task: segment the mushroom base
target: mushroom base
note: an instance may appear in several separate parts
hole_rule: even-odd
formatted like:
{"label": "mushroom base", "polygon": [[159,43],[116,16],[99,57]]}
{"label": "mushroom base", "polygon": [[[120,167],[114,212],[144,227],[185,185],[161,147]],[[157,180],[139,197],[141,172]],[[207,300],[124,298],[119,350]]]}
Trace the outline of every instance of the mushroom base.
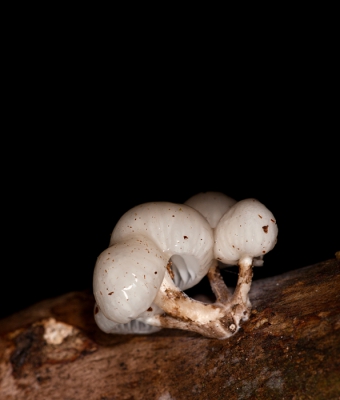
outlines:
{"label": "mushroom base", "polygon": [[239,330],[241,321],[245,321],[249,318],[251,307],[248,295],[250,289],[252,278],[252,258],[246,257],[239,261],[239,275],[237,285],[233,294],[230,293],[221,276],[217,261],[211,266],[207,275],[216,300],[213,304],[202,303],[189,297],[175,286],[169,274],[166,274],[165,278],[154,302],[158,307],[165,311],[163,314],[155,315],[145,319],[144,322],[151,325],[167,328],[174,328],[196,332],[206,337],[221,339],[226,339],[233,335]]}
{"label": "mushroom base", "polygon": [[232,295],[227,287],[220,273],[218,262],[214,260],[210,267],[207,275],[213,292],[215,296],[215,302],[211,304],[192,299],[177,287],[172,278],[170,264],[168,267],[163,282],[150,310],[141,314],[137,319],[126,324],[122,324],[109,320],[103,315],[98,306],[95,307],[95,318],[99,327],[106,333],[125,334],[150,334],[158,331],[163,328],[178,329],[195,332],[209,338],[226,339],[235,334],[240,328],[241,321],[245,321],[250,317],[251,305],[248,295],[252,279],[252,260],[249,256],[239,260],[239,272],[237,285]]}

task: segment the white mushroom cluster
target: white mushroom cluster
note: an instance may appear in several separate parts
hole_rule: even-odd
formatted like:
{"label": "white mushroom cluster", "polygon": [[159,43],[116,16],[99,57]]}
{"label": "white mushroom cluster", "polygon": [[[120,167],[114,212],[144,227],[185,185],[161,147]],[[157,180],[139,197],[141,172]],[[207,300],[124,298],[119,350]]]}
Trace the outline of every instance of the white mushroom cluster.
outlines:
{"label": "white mushroom cluster", "polygon": [[[99,328],[107,333],[122,333],[149,334],[157,331],[164,327],[193,331],[212,338],[225,339],[236,333],[240,327],[240,322],[248,319],[251,308],[248,294],[250,289],[252,277],[252,266],[262,264],[264,255],[275,246],[278,230],[274,216],[262,203],[255,199],[248,199],[237,201],[219,192],[206,192],[195,195],[182,204],[166,202],[152,202],[139,205],[126,212],[119,220],[113,230],[108,248],[99,255],[94,269],[93,288],[95,299],[94,317]],[[184,291],[196,285],[207,275],[216,300],[213,304],[204,303],[190,298]],[[220,274],[220,265],[239,265],[239,273],[237,286],[231,295]]]}

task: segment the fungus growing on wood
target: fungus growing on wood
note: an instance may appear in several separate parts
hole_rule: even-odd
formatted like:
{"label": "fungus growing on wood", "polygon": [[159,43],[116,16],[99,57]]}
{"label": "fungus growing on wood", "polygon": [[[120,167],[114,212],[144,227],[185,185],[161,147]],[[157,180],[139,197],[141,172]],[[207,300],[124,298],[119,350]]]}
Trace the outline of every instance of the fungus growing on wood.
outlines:
{"label": "fungus growing on wood", "polygon": [[255,199],[249,198],[238,202],[233,206],[229,210],[219,221],[215,231],[214,255],[216,259],[227,265],[239,265],[239,274],[236,288],[231,299],[231,303],[235,306],[233,316],[237,324],[242,320],[248,320],[251,306],[248,294],[250,289],[253,273],[252,269],[253,265],[262,265],[264,255],[273,249],[277,241],[278,228],[274,216],[262,203]]}
{"label": "fungus growing on wood", "polygon": [[[194,331],[208,337],[224,339],[236,333],[240,326],[240,321],[248,318],[250,307],[248,296],[251,282],[253,260],[271,250],[275,246],[277,227],[273,215],[263,204],[254,199],[249,199],[238,202],[224,198],[215,192],[213,196],[209,194],[204,200],[220,199],[217,213],[209,214],[209,208],[201,197],[196,205],[200,211],[194,208],[194,200],[184,204],[164,202],[145,203],[131,209],[122,216],[113,230],[108,248],[99,255],[95,266],[93,278],[93,288],[96,301],[94,315],[98,326],[106,333],[135,333],[139,334],[152,333],[164,327]],[[217,302],[209,304],[192,299],[183,291],[196,285],[207,274]],[[231,297],[218,270],[218,260],[227,264],[233,263],[239,265],[240,269],[238,284]],[[260,233],[258,218],[263,221]]]}

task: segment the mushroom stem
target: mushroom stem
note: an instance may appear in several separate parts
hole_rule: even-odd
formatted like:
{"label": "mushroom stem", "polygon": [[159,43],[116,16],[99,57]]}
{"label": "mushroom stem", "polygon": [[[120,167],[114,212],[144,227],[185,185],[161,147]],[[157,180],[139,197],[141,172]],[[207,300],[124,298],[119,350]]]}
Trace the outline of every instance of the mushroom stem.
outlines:
{"label": "mushroom stem", "polygon": [[203,303],[195,300],[191,298],[175,286],[167,270],[161,286],[155,298],[154,303],[170,316],[183,321],[194,321],[200,324],[205,324],[222,318],[224,313],[221,308],[215,305]]}
{"label": "mushroom stem", "polygon": [[195,332],[200,334],[205,337],[217,339],[226,339],[230,337],[237,332],[238,328],[235,324],[234,321],[230,315],[225,316],[219,320],[213,321],[202,325],[202,324],[193,321],[187,320],[180,320],[176,318],[170,316],[166,314],[156,315],[148,318],[144,321],[150,325],[166,328],[183,330]]}
{"label": "mushroom stem", "polygon": [[[168,328],[174,328],[196,332],[206,337],[225,339],[236,333],[239,328],[239,323],[240,318],[235,319],[229,302],[226,299],[225,304],[221,303],[208,304],[197,301],[191,298],[176,287],[167,271],[160,289],[154,301],[155,304],[162,309],[165,313],[148,317],[143,320],[146,324]],[[212,284],[220,300],[226,298],[227,288],[222,289],[223,280],[215,266],[212,269]]]}
{"label": "mushroom stem", "polygon": [[156,296],[154,303],[164,311],[164,313],[145,318],[144,322],[149,325],[160,326],[166,328],[174,328],[196,332],[206,337],[225,339],[231,336],[239,330],[240,326],[240,321],[248,319],[251,306],[248,295],[250,289],[252,278],[252,271],[253,259],[248,256],[239,259],[239,273],[237,285],[231,297],[229,291],[220,273],[217,261],[214,261],[209,270],[208,275],[212,290],[216,298],[216,302],[212,304],[208,304],[197,301],[187,296],[184,292],[177,288],[172,280],[168,270],[165,272],[165,276],[159,291]]}
{"label": "mushroom stem", "polygon": [[212,304],[208,304],[200,302],[189,297],[174,284],[168,269],[166,270],[164,278],[159,291],[154,300],[154,304],[163,310],[165,313],[148,316],[142,319],[145,324],[166,328],[178,329],[192,331],[207,337],[222,339],[228,338],[237,332],[240,327],[240,321],[248,319],[251,306],[248,295],[250,289],[252,278],[252,258],[248,256],[240,258],[239,265],[239,274],[237,286],[231,297],[229,291],[220,273],[217,260],[211,264],[208,274],[208,278],[216,298],[216,302]]}
{"label": "mushroom stem", "polygon": [[251,305],[248,294],[250,290],[252,280],[253,272],[252,268],[253,262],[252,257],[246,256],[240,258],[239,263],[239,272],[237,284],[231,300],[235,313],[234,317],[239,321],[240,319],[247,320],[249,316],[249,312]]}
{"label": "mushroom stem", "polygon": [[208,272],[207,276],[209,280],[211,288],[215,296],[216,300],[217,304],[218,303],[226,304],[230,299],[230,293],[220,273],[220,271],[217,260],[210,268]]}

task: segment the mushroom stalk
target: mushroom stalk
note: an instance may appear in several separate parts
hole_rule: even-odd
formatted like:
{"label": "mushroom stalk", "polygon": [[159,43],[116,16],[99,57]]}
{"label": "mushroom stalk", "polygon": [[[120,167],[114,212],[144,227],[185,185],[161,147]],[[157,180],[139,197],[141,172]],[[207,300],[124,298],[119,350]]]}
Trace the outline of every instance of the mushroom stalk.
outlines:
{"label": "mushroom stalk", "polygon": [[216,300],[217,303],[221,303],[223,304],[227,303],[230,299],[231,295],[229,290],[224,282],[224,281],[220,273],[220,269],[219,269],[217,261],[210,267],[207,276],[209,280],[211,288],[215,296]]}
{"label": "mushroom stalk", "polygon": [[199,324],[203,325],[219,319],[224,316],[221,308],[215,305],[203,303],[193,299],[188,296],[182,291],[175,286],[167,271],[159,291],[156,296],[154,303],[163,310],[170,316],[185,321],[194,321]]}
{"label": "mushroom stalk", "polygon": [[171,279],[167,271],[160,289],[154,301],[156,305],[164,310],[166,314],[154,315],[147,318],[143,321],[150,325],[192,331],[211,338],[225,339],[231,336],[238,330],[239,326],[234,321],[230,307],[226,304],[219,303],[209,304],[200,302],[189,297],[175,286]]}
{"label": "mushroom stalk", "polygon": [[224,282],[219,270],[217,262],[215,260],[209,269],[208,276],[212,290],[215,295],[216,299],[215,303],[211,304],[202,303],[189,297],[175,286],[168,272],[166,273],[160,289],[154,301],[157,306],[166,312],[164,314],[154,315],[145,319],[144,322],[151,325],[167,328],[174,328],[196,332],[204,336],[224,339],[229,337],[239,330],[240,326],[240,321],[248,319],[249,309],[249,304],[248,293],[250,288],[252,273],[252,258],[246,257],[240,261],[240,272],[238,285],[232,296]]}
{"label": "mushroom stalk", "polygon": [[252,258],[248,256],[244,256],[239,261],[239,271],[237,285],[233,294],[232,299],[232,303],[237,304],[241,304],[247,307],[251,307],[250,301],[248,295],[251,285],[253,273],[252,266]]}

